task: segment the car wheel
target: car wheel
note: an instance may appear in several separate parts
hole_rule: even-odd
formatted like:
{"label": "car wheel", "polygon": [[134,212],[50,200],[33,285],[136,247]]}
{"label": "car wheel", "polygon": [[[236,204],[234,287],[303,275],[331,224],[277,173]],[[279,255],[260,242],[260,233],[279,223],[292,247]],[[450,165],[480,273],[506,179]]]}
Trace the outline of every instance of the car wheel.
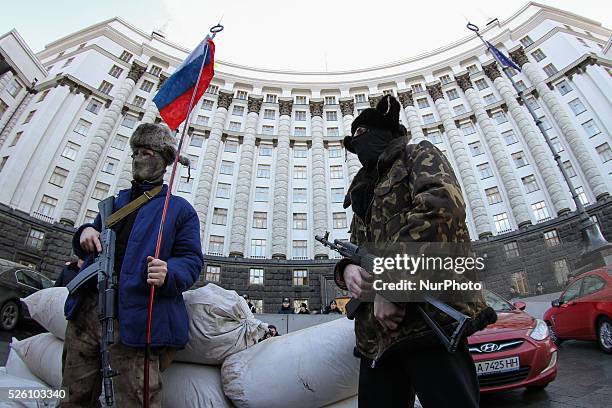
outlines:
{"label": "car wheel", "polygon": [[547,383],[539,385],[536,385],[528,386],[525,388],[529,391],[540,391],[546,388],[550,383],[551,382],[547,382]]}
{"label": "car wheel", "polygon": [[563,341],[557,337],[556,333],[551,323],[550,322],[546,322],[546,323],[548,327],[550,339],[552,340],[555,345],[560,346]]}
{"label": "car wheel", "polygon": [[598,343],[600,347],[605,353],[612,354],[612,320],[606,317],[604,317],[599,320],[597,327],[597,337]]}
{"label": "car wheel", "polygon": [[0,329],[7,331],[11,331],[16,327],[19,320],[20,314],[19,305],[15,301],[9,300],[3,304],[0,310]]}

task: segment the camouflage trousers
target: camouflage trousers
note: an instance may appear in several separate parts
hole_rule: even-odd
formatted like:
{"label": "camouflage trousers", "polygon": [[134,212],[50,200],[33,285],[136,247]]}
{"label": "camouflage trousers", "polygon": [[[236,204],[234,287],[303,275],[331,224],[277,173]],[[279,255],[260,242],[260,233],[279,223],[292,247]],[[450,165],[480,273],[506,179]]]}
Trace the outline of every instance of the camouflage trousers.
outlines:
{"label": "camouflage trousers", "polygon": [[[67,390],[67,397],[61,401],[61,408],[84,407],[100,407],[99,398],[102,392],[102,379],[100,357],[100,337],[101,325],[98,319],[97,310],[98,297],[96,295],[83,300],[82,304],[73,319],[68,322],[62,358],[63,370],[62,387]],[[114,343],[110,348],[111,368],[119,373],[113,380],[115,407],[143,407],[144,360],[145,348],[134,348],[123,345],[120,341],[117,321],[115,321]],[[170,348],[153,348],[150,354],[149,389],[150,408],[160,408],[162,384],[160,374],[171,362],[177,350]]]}

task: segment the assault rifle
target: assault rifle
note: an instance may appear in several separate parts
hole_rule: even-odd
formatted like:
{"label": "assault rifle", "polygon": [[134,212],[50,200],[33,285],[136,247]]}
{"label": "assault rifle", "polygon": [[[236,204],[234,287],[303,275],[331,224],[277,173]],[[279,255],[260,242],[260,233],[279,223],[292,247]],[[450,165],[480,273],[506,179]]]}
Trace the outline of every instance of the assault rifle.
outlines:
{"label": "assault rifle", "polygon": [[110,216],[113,210],[114,197],[109,197],[99,203],[99,212],[101,219],[102,231],[100,235],[102,250],[95,258],[92,264],[80,272],[67,286],[70,295],[75,293],[86,283],[95,276],[97,276],[99,298],[98,303],[98,315],[101,325],[100,350],[101,354],[101,367],[105,400],[107,406],[114,406],[114,395],[112,377],[118,374],[110,365],[110,347],[114,341],[114,320],[116,316],[116,293],[117,279],[114,268],[116,232],[106,226],[108,216]]}
{"label": "assault rifle", "polygon": [[[458,323],[450,337],[437,322],[431,318],[420,304],[415,305],[422,317],[449,353],[454,353],[459,345],[472,319],[468,316],[462,313],[448,305],[428,295],[423,295],[424,301],[449,316]],[[315,239],[325,246],[337,252],[346,258],[350,258],[353,263],[360,266],[371,273],[374,262],[375,256],[369,253],[363,248],[349,242],[342,241],[337,239],[332,242],[329,241],[329,233],[327,230],[323,237],[316,235]],[[352,299],[346,304],[347,317],[352,320],[355,316],[362,303],[359,299]]]}

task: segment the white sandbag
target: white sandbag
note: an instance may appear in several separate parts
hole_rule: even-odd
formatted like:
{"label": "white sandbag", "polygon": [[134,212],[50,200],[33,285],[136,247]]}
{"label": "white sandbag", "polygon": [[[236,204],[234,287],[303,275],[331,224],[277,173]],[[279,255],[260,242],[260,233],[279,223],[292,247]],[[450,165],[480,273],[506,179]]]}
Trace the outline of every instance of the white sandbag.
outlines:
{"label": "white sandbag", "polygon": [[[47,385],[42,383],[12,375],[5,373],[0,373],[0,389],[2,389],[6,397],[9,389],[16,390],[25,390],[29,388],[44,389],[48,389]],[[57,404],[57,400],[50,400],[48,404],[43,401],[25,400],[14,399],[10,400],[3,398],[0,401],[0,408],[30,408],[55,407]]]}
{"label": "white sandbag", "polygon": [[233,406],[223,393],[221,381],[220,368],[217,366],[209,366],[175,362],[162,373],[162,406],[165,408],[231,408]]}
{"label": "white sandbag", "polygon": [[[6,364],[6,373],[10,375],[38,382],[43,383],[43,380],[34,375],[28,367],[27,365],[11,346]],[[18,341],[16,338],[12,338],[12,344]]]}
{"label": "white sandbag", "polygon": [[189,315],[189,341],[184,349],[178,352],[175,360],[185,362],[204,364],[220,364],[229,356],[256,344],[259,338],[263,337],[267,329],[267,325],[254,317],[245,300],[234,291],[230,291],[209,283],[205,287],[194,290],[184,292],[183,295]]}
{"label": "white sandbag", "polygon": [[61,387],[62,373],[62,360],[63,342],[50,333],[43,333],[25,339],[20,341],[13,342],[11,346],[23,360],[32,373],[51,386],[57,388]]}
{"label": "white sandbag", "polygon": [[319,407],[357,395],[359,368],[359,361],[353,354],[355,339],[352,321],[342,318],[277,337],[270,338],[259,343],[255,346],[228,357],[224,362],[221,370],[224,394],[238,407],[308,407]]}
{"label": "white sandbag", "polygon": [[54,287],[37,291],[22,300],[25,303],[32,318],[37,321],[40,325],[60,339],[64,340],[67,324],[64,314],[64,306],[68,293],[66,287]]}

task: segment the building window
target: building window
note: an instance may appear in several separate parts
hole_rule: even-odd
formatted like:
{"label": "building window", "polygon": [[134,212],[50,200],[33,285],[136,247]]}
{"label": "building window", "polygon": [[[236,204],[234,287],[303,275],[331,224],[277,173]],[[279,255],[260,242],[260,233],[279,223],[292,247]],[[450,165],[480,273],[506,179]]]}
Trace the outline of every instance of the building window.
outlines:
{"label": "building window", "polygon": [[418,83],[420,84],[415,84],[411,85],[411,88],[414,94],[415,93],[423,92],[423,88],[422,84]]}
{"label": "building window", "polygon": [[14,146],[18,143],[20,139],[23,134],[23,132],[17,132],[14,137],[12,141],[9,146],[10,147]]}
{"label": "building window", "polygon": [[324,99],[324,104],[327,105],[337,105],[336,96],[325,96]]}
{"label": "building window", "polygon": [[357,94],[354,96],[355,102],[356,103],[362,103],[366,102],[366,95],[363,93],[359,93],[361,94]]}
{"label": "building window", "polygon": [[112,84],[108,82],[103,80],[99,86],[98,90],[102,92],[102,93],[109,94],[113,87],[113,85]]}
{"label": "building window", "polygon": [[294,155],[294,158],[307,158],[307,156],[308,152],[306,147],[305,147],[299,146],[301,147],[294,147],[293,151]]}
{"label": "building window", "polygon": [[95,220],[98,214],[98,212],[91,210],[86,210],[84,221],[86,223],[93,223]]}
{"label": "building window", "polygon": [[443,75],[439,77],[439,79],[442,84],[442,85],[447,84],[453,81],[452,80],[450,76],[450,75],[446,74],[448,75]]}
{"label": "building window", "polygon": [[235,131],[237,132],[240,131],[241,127],[241,123],[240,122],[230,121],[228,130]]}
{"label": "building window", "polygon": [[523,81],[521,80],[520,80],[516,82],[517,89],[521,92],[527,89],[527,87]]}
{"label": "building window", "polygon": [[567,173],[570,178],[576,176],[576,173],[574,169],[569,160],[563,162],[564,167]]}
{"label": "building window", "polygon": [[149,71],[153,76],[158,76],[161,74],[162,70],[162,68],[158,66],[154,65],[152,65]]}
{"label": "building window", "polygon": [[476,64],[472,64],[468,66],[467,66],[466,70],[471,74],[475,74],[479,72],[479,69]]}
{"label": "building window", "polygon": [[529,292],[529,288],[527,276],[524,271],[519,271],[521,272],[516,272],[511,274],[512,284],[516,290],[518,294],[523,295],[527,295]]}
{"label": "building window", "polygon": [[294,116],[296,121],[305,121],[306,119],[306,111],[295,111],[295,116]]}
{"label": "building window", "polygon": [[475,128],[471,123],[465,123],[461,125],[460,126],[465,136],[471,135],[476,133],[476,129]]}
{"label": "building window", "polygon": [[275,119],[276,117],[276,111],[272,109],[264,109],[264,119]]}
{"label": "building window", "polygon": [[553,151],[554,149],[555,153],[559,153],[563,151],[564,150],[562,145],[560,141],[557,137],[555,137],[551,139],[551,142],[553,146]]}
{"label": "building window", "polygon": [[565,285],[567,282],[569,273],[570,273],[568,265],[566,259],[559,259],[561,260],[556,260],[552,262],[553,272],[557,281],[558,285]]}
{"label": "building window", "polygon": [[113,140],[111,147],[119,150],[122,151],[126,148],[128,139],[127,137],[119,135],[117,135]]}
{"label": "building window", "polygon": [[329,146],[328,150],[329,158],[338,158],[342,157],[342,149],[341,147],[337,145],[332,145],[334,146]]}
{"label": "building window", "polygon": [[7,92],[14,98],[15,98],[23,88],[23,87],[15,78],[8,87]]}
{"label": "building window", "polygon": [[539,62],[546,58],[546,56],[544,52],[540,49],[537,49],[531,53],[532,57],[538,62]]}
{"label": "building window", "polygon": [[293,229],[299,230],[303,230],[307,229],[307,214],[305,213],[293,213]]}
{"label": "building window", "polygon": [[71,142],[67,142],[67,143],[62,153],[62,156],[68,159],[74,161],[76,158],[81,145]]}
{"label": "building window", "polygon": [[544,232],[543,236],[545,245],[548,247],[553,247],[560,244],[560,241],[558,235],[557,230],[549,230],[551,231]]}
{"label": "building window", "polygon": [[129,62],[133,56],[133,54],[129,53],[130,52],[124,50],[120,56],[119,58],[124,61],[127,62]]}
{"label": "building window", "polygon": [[267,202],[268,200],[269,188],[267,187],[263,187],[257,186],[255,189],[255,201],[258,202]]}
{"label": "building window", "polygon": [[[50,91],[49,89],[48,89],[41,93],[41,94],[38,100],[37,99],[37,103],[42,101],[45,100]],[[2,116],[2,112],[0,110],[0,117]],[[0,102],[1,104],[1,100]]]}
{"label": "building window", "polygon": [[270,172],[271,166],[267,164],[258,164],[257,171],[257,178],[262,178],[269,179],[270,177]]}
{"label": "building window", "polygon": [[520,256],[518,245],[517,241],[513,241],[504,244],[504,251],[506,258],[506,259],[510,259],[515,258]]}
{"label": "building window", "polygon": [[188,153],[189,163],[189,169],[193,170],[197,170],[198,163],[199,161],[199,157],[195,155],[189,154]]}
{"label": "building window", "polygon": [[232,111],[232,115],[235,116],[243,116],[244,114],[244,106],[234,106]]}
{"label": "building window", "polygon": [[483,154],[481,143],[478,141],[479,142],[475,142],[471,143],[468,145],[472,156],[474,157],[479,155]]}
{"label": "building window", "polygon": [[45,195],[44,194],[39,205],[38,209],[38,213],[45,216],[50,217],[52,217],[58,202],[58,200],[52,197]]}
{"label": "building window", "polygon": [[209,239],[209,246],[208,253],[214,255],[223,255],[224,243],[224,237],[222,236],[211,235]]}
{"label": "building window", "polygon": [[497,203],[502,202],[502,198],[498,188],[497,186],[486,189],[485,188],[485,193],[487,197],[488,201],[489,204],[492,205]]}
{"label": "building window", "polygon": [[33,110],[29,112],[24,121],[23,124],[26,124],[30,122],[36,112],[36,110]]}
{"label": "building window", "polygon": [[274,126],[268,125],[262,125],[262,133],[266,135],[272,135],[274,132]]}
{"label": "building window", "polygon": [[209,120],[210,118],[207,116],[201,115],[197,115],[196,122],[197,125],[204,126],[208,126]]}
{"label": "building window", "polygon": [[327,130],[327,136],[333,137],[338,136],[339,136],[339,131],[338,127],[328,127]]}
{"label": "building window", "polygon": [[264,281],[264,269],[260,268],[250,268],[249,273],[249,283],[252,285],[263,285]]}
{"label": "building window", "polygon": [[251,242],[251,251],[250,256],[253,258],[265,258],[266,254],[266,240],[264,239],[252,239]]}
{"label": "building window", "polygon": [[307,247],[307,241],[305,240],[294,240],[292,244],[292,258],[295,259],[306,259],[308,258]]}
{"label": "building window", "polygon": [[8,160],[9,156],[4,156],[0,161],[0,172],[2,171]]}
{"label": "building window", "polygon": [[109,193],[110,189],[110,185],[105,183],[99,182],[97,182],[92,193],[92,198],[97,200],[101,200],[107,197]]}
{"label": "building window", "polygon": [[599,155],[603,163],[612,160],[612,151],[608,143],[604,143],[596,147],[596,150]]}
{"label": "building window", "polygon": [[478,165],[477,167],[481,177],[481,179],[485,179],[493,176],[492,170],[488,162]]}
{"label": "building window", "polygon": [[459,95],[456,89],[452,89],[448,91],[447,90],[447,95],[449,99],[450,100],[454,100],[459,98]]}
{"label": "building window", "polygon": [[306,128],[304,127],[295,127],[294,130],[294,136],[306,136]]}
{"label": "building window", "polygon": [[205,280],[211,282],[217,282],[217,284],[220,280],[221,268],[220,266],[212,265],[207,265],[205,276]]}
{"label": "building window", "polygon": [[146,99],[140,96],[135,96],[133,102],[134,105],[141,108],[144,107],[145,103],[146,103]]}
{"label": "building window", "polygon": [[586,122],[582,123],[582,126],[585,131],[588,135],[590,137],[592,137],[602,132],[600,130],[598,127],[595,123],[593,119],[591,119]]}
{"label": "building window", "polygon": [[518,141],[515,134],[513,130],[509,130],[501,133],[505,141],[506,145],[511,145],[518,142]]}
{"label": "building window", "polygon": [[337,121],[337,111],[326,111],[326,120],[329,121]]}
{"label": "building window", "polygon": [[525,100],[526,104],[534,110],[539,109],[540,107],[536,99],[532,96],[525,98]]}
{"label": "building window", "polygon": [[527,193],[530,193],[539,190],[539,187],[536,180],[535,175],[530,175],[522,178],[522,181],[524,186]]}
{"label": "building window", "polygon": [[345,196],[344,192],[344,188],[340,187],[341,188],[332,188],[331,190],[332,202],[339,203],[345,202],[344,201],[344,196]]}
{"label": "building window", "polygon": [[253,215],[253,228],[260,229],[266,229],[267,227],[267,212],[254,212]]}
{"label": "building window", "polygon": [[211,84],[210,84],[205,92],[213,95],[217,94],[219,90],[219,86]]}
{"label": "building window", "polygon": [[144,80],[140,87],[140,89],[146,92],[150,92],[153,89],[154,83],[150,81],[146,80]]}
{"label": "building window", "polygon": [[306,166],[294,166],[293,173],[293,178],[296,179],[306,179],[307,177],[306,178],[307,175]]}
{"label": "building window", "polygon": [[571,109],[576,116],[586,111],[586,108],[579,98],[577,98],[569,102],[569,105]]}
{"label": "building window", "polygon": [[547,76],[549,77],[557,73],[558,71],[555,66],[551,63],[543,67],[543,69]]}
{"label": "building window", "polygon": [[526,48],[527,47],[534,43],[534,42],[528,35],[520,39],[521,44]]}
{"label": "building window", "polygon": [[101,171],[110,174],[115,174],[116,170],[118,166],[119,162],[118,160],[113,158],[107,157],[104,162]]}
{"label": "building window", "polygon": [[238,148],[238,142],[229,140],[225,142],[224,148],[224,152],[235,153],[237,152]]}
{"label": "building window", "polygon": [[453,109],[455,116],[460,115],[466,112],[466,109],[464,105],[462,104],[459,105],[455,106],[454,105]]}
{"label": "building window", "polygon": [[2,118],[4,114],[5,114],[8,109],[8,104],[7,104],[2,100],[0,98],[0,118]]}
{"label": "building window", "polygon": [[573,90],[572,88],[566,80],[562,80],[562,81],[556,84],[556,86],[558,90],[561,95],[565,95]]}
{"label": "building window", "polygon": [[305,96],[295,96],[295,104],[299,105],[303,105],[307,104],[307,97]]}
{"label": "building window", "polygon": [[86,110],[94,114],[97,114],[100,110],[102,106],[102,102],[99,102],[101,101],[95,99],[91,99],[89,103],[86,108]]}
{"label": "building window", "polygon": [[306,189],[302,188],[294,188],[293,191],[293,202],[296,203],[306,203],[307,201],[307,196]]}
{"label": "building window", "polygon": [[296,286],[308,286],[308,271],[306,270],[293,270],[293,285]]}
{"label": "building window", "polygon": [[582,205],[585,206],[589,204],[589,201],[587,197],[583,187],[581,186],[580,186],[576,188],[576,193]]}
{"label": "building window", "polygon": [[489,105],[494,103],[496,102],[496,98],[494,94],[488,94],[483,97],[485,103]]}
{"label": "building window", "polygon": [[486,80],[484,79],[479,79],[475,81],[474,82],[478,90],[483,90],[489,88],[489,86]]}
{"label": "building window", "polygon": [[126,114],[122,122],[122,126],[124,126],[128,128],[133,129],[138,121],[138,118],[135,116],[130,114]]}
{"label": "building window", "polygon": [[493,113],[492,112],[492,117],[494,120],[498,125],[508,122],[508,120],[504,112],[502,111],[497,111]]}
{"label": "building window", "polygon": [[506,232],[510,230],[510,225],[508,217],[506,213],[501,213],[493,216],[496,230],[499,233]]}
{"label": "building window", "polygon": [[227,223],[227,218],[228,210],[224,208],[214,208],[213,212],[212,223],[212,224],[219,225],[226,225]]}
{"label": "building window", "polygon": [[528,163],[524,154],[523,151],[518,151],[520,152],[513,153],[511,156],[515,164],[516,168],[519,168],[528,165]]}
{"label": "building window", "polygon": [[441,134],[440,131],[436,130],[428,130],[426,135],[432,144],[438,144],[442,142]]}
{"label": "building window", "polygon": [[32,228],[29,232],[27,239],[25,244],[30,247],[37,249],[42,249],[43,243],[45,236],[45,235],[44,231]]}
{"label": "building window", "polygon": [[335,166],[330,166],[330,178],[333,179],[339,179],[343,178],[343,170],[342,166],[334,165]]}
{"label": "building window", "polygon": [[108,73],[108,74],[112,76],[112,77],[119,78],[123,71],[123,69],[116,65],[113,65]]}
{"label": "building window", "polygon": [[246,91],[241,90],[237,90],[235,95],[236,99],[243,100],[247,100],[248,96],[248,92]]}
{"label": "building window", "polygon": [[338,229],[347,228],[347,222],[346,213],[344,212],[334,212],[333,215],[333,228]]}
{"label": "building window", "polygon": [[228,175],[232,175],[233,174],[234,162],[230,161],[225,161],[225,160],[221,162],[220,170],[220,174]]}
{"label": "building window", "polygon": [[420,109],[426,108],[430,106],[427,98],[420,98],[418,99],[417,100],[417,104]]}
{"label": "building window", "polygon": [[539,222],[544,221],[550,219],[550,216],[548,210],[544,201],[540,201],[531,205],[532,211],[533,211],[536,218],[536,221]]}
{"label": "building window", "polygon": [[266,94],[266,103],[277,103],[277,95],[273,94]]}
{"label": "building window", "polygon": [[63,187],[67,178],[69,171],[66,169],[59,167],[55,167],[55,168],[49,180],[49,183],[55,185],[59,187]]}
{"label": "building window", "polygon": [[227,183],[218,183],[217,188],[217,193],[216,197],[221,198],[230,198],[230,189],[231,185]]}
{"label": "building window", "polygon": [[193,134],[190,140],[190,146],[197,147],[202,147],[204,141],[204,137],[199,135],[197,135]]}
{"label": "building window", "polygon": [[426,124],[424,125],[430,124],[435,122],[435,119],[433,114],[426,114],[422,116],[423,123]]}
{"label": "building window", "polygon": [[201,109],[206,111],[210,111],[212,110],[214,105],[214,101],[206,99],[204,99],[202,100]]}
{"label": "building window", "polygon": [[81,135],[86,136],[91,126],[91,123],[82,119],[80,119],[77,123],[73,131]]}
{"label": "building window", "polygon": [[545,116],[543,116],[538,119],[542,122],[542,125],[545,130],[549,130],[552,129],[552,126]]}

